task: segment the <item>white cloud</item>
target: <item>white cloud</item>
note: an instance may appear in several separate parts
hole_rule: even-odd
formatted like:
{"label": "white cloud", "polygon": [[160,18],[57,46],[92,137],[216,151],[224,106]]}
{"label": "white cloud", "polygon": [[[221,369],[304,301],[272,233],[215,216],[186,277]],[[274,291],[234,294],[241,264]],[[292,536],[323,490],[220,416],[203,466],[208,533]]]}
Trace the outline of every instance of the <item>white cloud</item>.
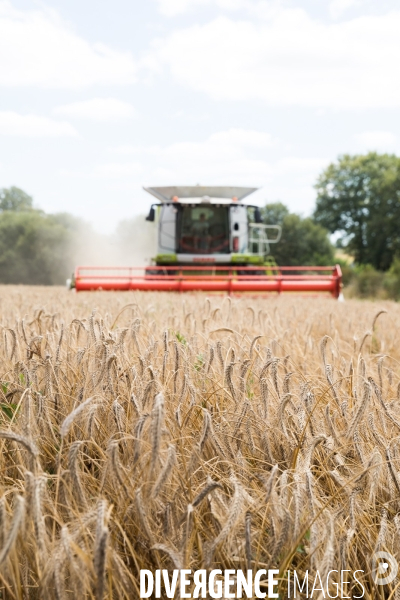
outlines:
{"label": "white cloud", "polygon": [[50,118],[34,115],[23,115],[10,111],[0,111],[0,135],[18,136],[27,137],[69,137],[78,135],[77,131],[67,122],[54,120]]}
{"label": "white cloud", "polygon": [[[85,179],[90,180],[95,179],[97,182],[99,179],[113,181],[125,185],[126,180],[131,180],[138,181],[140,176],[145,172],[145,165],[139,159],[120,162],[112,162],[99,164],[90,169],[84,171],[80,169],[61,168],[58,173],[65,177],[77,179]],[[129,153],[132,154],[132,149]]]}
{"label": "white cloud", "polygon": [[400,106],[400,87],[394,74],[398,72],[398,58],[400,54],[400,11],[395,11],[379,16],[367,16],[332,24],[313,19],[302,9],[280,9],[265,20],[251,21],[235,20],[225,17],[219,17],[204,25],[198,25],[177,30],[157,42],[148,58],[148,65],[166,66],[177,81],[194,90],[203,92],[217,100],[263,100],[270,105],[344,109]]}
{"label": "white cloud", "polygon": [[94,169],[93,174],[95,177],[110,178],[131,177],[135,178],[143,172],[143,164],[139,161],[129,161],[131,162],[119,163],[110,163],[103,165],[99,165]]}
{"label": "white cloud", "polygon": [[329,5],[329,12],[332,18],[336,19],[340,17],[348,10],[352,8],[360,5],[360,0],[332,0]]}
{"label": "white cloud", "polygon": [[393,133],[386,131],[367,131],[356,135],[355,138],[359,145],[367,150],[374,151],[391,151],[396,146],[397,142],[397,137]]}
{"label": "white cloud", "polygon": [[279,175],[286,175],[289,173],[302,177],[304,176],[308,178],[310,173],[318,173],[327,166],[328,160],[325,158],[314,158],[292,157],[285,157],[278,160],[275,167],[274,172]]}
{"label": "white cloud", "polygon": [[207,143],[215,147],[222,146],[232,146],[241,149],[247,148],[259,149],[269,147],[275,143],[272,137],[269,133],[255,130],[248,130],[236,128],[231,128],[231,129],[215,133],[210,136]]}
{"label": "white cloud", "polygon": [[194,8],[213,4],[220,8],[228,10],[235,10],[253,4],[252,0],[157,0],[158,2],[160,12],[164,15],[169,16],[173,16],[184,13]]}
{"label": "white cloud", "polygon": [[91,44],[77,34],[59,18],[55,11],[45,10],[23,11],[14,9],[8,0],[0,0],[0,85],[7,86],[31,85],[60,88],[71,88],[96,84],[113,84],[130,83],[134,81],[136,68],[132,56],[128,53],[117,51],[104,44]]}
{"label": "white cloud", "polygon": [[95,98],[90,100],[82,101],[56,107],[53,111],[53,114],[75,118],[79,118],[100,121],[108,121],[133,118],[136,113],[134,107],[129,103],[113,98]]}
{"label": "white cloud", "polygon": [[[246,10],[250,13],[262,17],[267,17],[276,12],[285,0],[157,0],[160,12],[164,15],[170,17],[182,14],[204,6],[211,6],[222,11],[229,11]],[[350,2],[355,0],[335,0],[338,1],[346,1]]]}
{"label": "white cloud", "polygon": [[[117,177],[129,179],[132,184],[164,185],[171,184],[248,185],[263,187],[252,199],[256,202],[265,202],[267,197],[270,201],[278,199],[288,203],[293,210],[308,211],[312,208],[315,196],[312,186],[321,170],[328,164],[329,158],[314,158],[289,156],[277,159],[273,158],[277,152],[282,153],[282,145],[268,133],[254,130],[231,129],[214,133],[204,140],[195,142],[179,142],[164,146],[122,146],[112,149],[112,153],[121,155],[121,160],[97,167],[96,172],[107,174],[109,178]],[[142,170],[138,169],[138,163],[142,163]]]}
{"label": "white cloud", "polygon": [[184,13],[190,8],[195,6],[208,4],[210,0],[158,0],[159,9],[162,14],[168,16],[173,16]]}
{"label": "white cloud", "polygon": [[[164,147],[158,146],[120,146],[112,151],[125,156],[130,154],[141,158],[144,164],[157,166],[147,166],[147,172],[150,178],[166,178],[170,183],[184,180],[197,182],[199,178],[203,181],[207,180],[218,183],[234,180],[248,183],[255,180],[261,182],[272,174],[271,167],[263,157],[265,151],[277,143],[268,132],[233,128],[228,130],[214,133],[205,140],[198,142],[177,142]],[[128,173],[131,163],[121,163],[121,173],[125,165]],[[114,163],[113,170],[117,173],[117,169]]]}
{"label": "white cloud", "polygon": [[[310,155],[297,156],[291,151],[287,151],[285,142],[274,139],[268,132],[242,129],[230,129],[216,132],[196,141],[184,141],[161,145],[122,145],[109,148],[110,158],[91,167],[84,163],[75,167],[71,166],[58,171],[61,190],[76,190],[75,197],[85,191],[86,199],[79,208],[79,214],[95,221],[105,231],[110,231],[118,220],[147,212],[151,199],[142,189],[142,185],[193,185],[197,183],[205,185],[238,185],[260,187],[251,197],[251,201],[260,205],[279,200],[285,203],[293,211],[309,214],[314,207],[315,193],[313,186],[318,175],[332,160],[332,156],[325,157]],[[93,201],[102,210],[93,210]],[[102,204],[98,205],[98,198],[102,198]],[[110,206],[109,198],[114,198]]]}

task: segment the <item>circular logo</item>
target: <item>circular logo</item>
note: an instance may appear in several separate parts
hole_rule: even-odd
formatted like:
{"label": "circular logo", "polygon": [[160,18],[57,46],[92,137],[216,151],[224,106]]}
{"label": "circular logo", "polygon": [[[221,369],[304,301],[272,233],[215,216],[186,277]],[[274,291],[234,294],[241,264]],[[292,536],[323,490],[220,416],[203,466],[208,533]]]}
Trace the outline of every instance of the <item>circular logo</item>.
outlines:
{"label": "circular logo", "polygon": [[396,560],[392,555],[384,551],[380,551],[375,553],[372,557],[372,576],[375,584],[380,585],[385,585],[390,583],[396,578],[398,571],[398,564]]}

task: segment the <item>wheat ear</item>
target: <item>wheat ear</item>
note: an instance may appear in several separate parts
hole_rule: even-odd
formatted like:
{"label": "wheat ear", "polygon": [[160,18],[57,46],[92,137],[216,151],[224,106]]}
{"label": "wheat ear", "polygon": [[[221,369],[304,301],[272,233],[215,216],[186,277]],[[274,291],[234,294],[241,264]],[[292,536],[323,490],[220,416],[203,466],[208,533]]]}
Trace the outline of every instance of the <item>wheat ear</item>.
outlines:
{"label": "wheat ear", "polygon": [[64,420],[61,426],[60,431],[61,435],[63,438],[67,435],[72,424],[76,418],[94,398],[94,397],[89,398],[77,406]]}
{"label": "wheat ear", "polygon": [[285,543],[287,540],[289,531],[290,523],[290,517],[289,513],[285,507],[284,510],[284,515],[280,533],[278,537],[276,538],[274,546],[271,555],[270,562],[271,567],[278,556]]}
{"label": "wheat ear", "polygon": [[5,540],[4,539],[4,544],[0,552],[0,566],[5,561],[10,551],[14,544],[19,531],[23,521],[25,513],[25,502],[24,498],[18,495],[16,498],[17,505],[14,511],[13,519],[7,536]]}
{"label": "wheat ear", "polygon": [[96,600],[103,600],[105,591],[106,560],[109,531],[107,526],[103,526],[100,535],[96,536],[96,540],[94,556],[94,568],[96,576],[96,581],[95,594]]}
{"label": "wheat ear", "polygon": [[160,447],[161,441],[161,434],[164,416],[164,397],[162,393],[156,395],[154,401],[154,405],[151,416],[151,450],[150,473],[152,474],[154,470],[159,454]]}
{"label": "wheat ear", "polygon": [[219,534],[215,539],[212,544],[212,548],[215,549],[228,535],[232,530],[236,523],[240,515],[243,500],[243,496],[242,489],[238,481],[232,477],[234,486],[234,495],[229,510],[229,514],[224,526],[221,530]]}
{"label": "wheat ear", "polygon": [[207,482],[207,483],[204,487],[195,498],[192,504],[194,508],[200,505],[204,498],[213,491],[217,488],[222,488],[222,486],[217,482],[211,480]]}
{"label": "wheat ear", "polygon": [[371,385],[365,381],[364,388],[364,392],[362,400],[347,431],[347,438],[350,439],[352,438],[356,429],[360,424],[370,399],[371,395]]}
{"label": "wheat ear", "polygon": [[141,444],[141,438],[145,422],[149,415],[144,413],[138,420],[135,427],[134,432],[134,450],[133,463],[135,464],[138,460],[140,456]]}
{"label": "wheat ear", "polygon": [[77,465],[77,461],[79,449],[83,442],[81,441],[76,441],[71,445],[68,456],[68,465],[71,476],[72,481],[76,491],[79,501],[82,505],[86,506],[86,500]]}
{"label": "wheat ear", "polygon": [[14,441],[24,446],[32,455],[36,457],[39,455],[39,451],[37,447],[32,440],[29,439],[25,436],[20,435],[13,432],[9,431],[0,430],[0,438],[7,439]]}
{"label": "wheat ear", "polygon": [[183,567],[182,558],[180,554],[177,550],[166,544],[156,544],[152,546],[152,549],[161,551],[166,553],[171,559],[176,569],[181,570]]}
{"label": "wheat ear", "polygon": [[139,487],[135,494],[135,500],[140,522],[151,544],[154,545],[155,542],[153,533],[150,527],[147,517],[146,512],[143,501],[141,490]]}
{"label": "wheat ear", "polygon": [[167,458],[163,468],[160,473],[155,483],[151,494],[153,498],[156,498],[160,492],[167,480],[173,468],[176,463],[176,450],[174,445],[169,445],[168,451]]}

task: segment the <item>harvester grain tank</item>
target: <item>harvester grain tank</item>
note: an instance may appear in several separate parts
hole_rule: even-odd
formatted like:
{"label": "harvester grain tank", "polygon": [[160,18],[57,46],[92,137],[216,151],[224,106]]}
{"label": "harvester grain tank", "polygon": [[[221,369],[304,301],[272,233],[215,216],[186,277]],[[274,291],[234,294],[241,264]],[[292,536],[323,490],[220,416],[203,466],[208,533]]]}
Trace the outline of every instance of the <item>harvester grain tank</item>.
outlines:
{"label": "harvester grain tank", "polygon": [[198,291],[235,293],[254,292],[328,292],[339,298],[341,283],[340,267],[278,267],[270,254],[270,245],[280,242],[281,226],[262,223],[259,207],[242,201],[258,188],[214,186],[197,186],[145,187],[144,189],[158,200],[151,205],[147,218],[157,229],[157,246],[152,264],[145,267],[76,267],[73,284],[77,291],[102,289],[108,290]]}

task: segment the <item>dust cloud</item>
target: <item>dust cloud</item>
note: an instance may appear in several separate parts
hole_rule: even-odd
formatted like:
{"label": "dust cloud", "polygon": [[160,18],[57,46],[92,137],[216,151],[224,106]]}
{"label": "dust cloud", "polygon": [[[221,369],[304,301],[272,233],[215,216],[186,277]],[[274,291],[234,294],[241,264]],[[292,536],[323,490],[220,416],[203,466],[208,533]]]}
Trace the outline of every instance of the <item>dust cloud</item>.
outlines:
{"label": "dust cloud", "polygon": [[75,232],[73,246],[71,250],[71,260],[73,267],[77,265],[86,266],[144,266],[150,264],[151,260],[157,253],[157,223],[145,221],[145,216],[139,216],[119,223],[114,233],[110,235],[101,234],[89,228],[81,229]]}

